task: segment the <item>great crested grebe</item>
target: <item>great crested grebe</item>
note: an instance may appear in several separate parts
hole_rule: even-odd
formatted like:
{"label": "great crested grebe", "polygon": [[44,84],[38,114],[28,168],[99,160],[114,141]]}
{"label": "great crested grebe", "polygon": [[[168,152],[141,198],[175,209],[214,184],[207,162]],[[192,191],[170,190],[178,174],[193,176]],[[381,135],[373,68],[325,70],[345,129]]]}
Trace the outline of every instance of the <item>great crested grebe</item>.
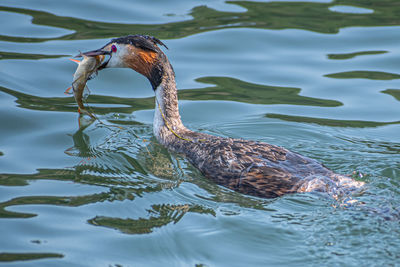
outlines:
{"label": "great crested grebe", "polygon": [[130,68],[147,77],[150,82],[155,93],[155,110],[153,126],[154,135],[159,142],[170,150],[182,154],[198,169],[207,177],[221,185],[241,193],[259,197],[270,198],[281,196],[289,193],[319,191],[335,196],[341,193],[362,187],[364,183],[354,180],[350,177],[334,173],[315,160],[305,157],[281,147],[261,142],[219,137],[189,130],[183,125],[179,113],[177,92],[174,71],[166,56],[157,45],[166,46],[159,40],[151,36],[135,35],[130,35],[113,39],[100,49],[87,52],[82,54],[89,56],[108,55],[98,70],[106,68]]}

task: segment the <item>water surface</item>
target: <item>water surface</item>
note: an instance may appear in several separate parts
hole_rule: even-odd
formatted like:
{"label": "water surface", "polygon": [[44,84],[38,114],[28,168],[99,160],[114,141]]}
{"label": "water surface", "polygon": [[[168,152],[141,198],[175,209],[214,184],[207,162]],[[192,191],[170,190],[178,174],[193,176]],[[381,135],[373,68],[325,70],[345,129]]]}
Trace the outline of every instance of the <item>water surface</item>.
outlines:
{"label": "water surface", "polygon": [[[6,266],[306,266],[395,266],[400,261],[400,209],[400,45],[400,7],[397,0],[269,1],[147,1],[19,1],[3,0],[0,5],[0,262]],[[67,59],[80,51],[100,48],[113,37],[137,33],[155,35],[170,48],[165,51],[176,71],[183,122],[191,129],[222,136],[258,140],[282,146],[318,160],[335,171],[344,174],[363,173],[357,177],[367,183],[365,194],[353,197],[359,204],[345,207],[323,195],[300,194],[269,200],[245,196],[219,186],[206,179],[181,156],[171,153],[157,143],[152,134],[154,95],[147,80],[129,69],[104,70],[88,84],[91,91],[87,103],[102,121],[79,127],[77,107],[72,96],[63,94],[71,82],[76,65]]]}

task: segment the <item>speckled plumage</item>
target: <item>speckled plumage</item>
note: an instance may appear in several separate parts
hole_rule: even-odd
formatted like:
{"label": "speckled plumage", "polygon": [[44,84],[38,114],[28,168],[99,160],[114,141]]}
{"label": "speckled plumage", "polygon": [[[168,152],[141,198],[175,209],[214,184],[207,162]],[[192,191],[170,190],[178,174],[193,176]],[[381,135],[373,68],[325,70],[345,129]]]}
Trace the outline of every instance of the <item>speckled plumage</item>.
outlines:
{"label": "speckled plumage", "polygon": [[[179,113],[177,92],[174,72],[166,56],[156,45],[162,42],[152,37],[136,35],[132,37],[122,37],[114,39],[110,42],[121,42],[149,52],[159,54],[151,65],[159,74],[155,80],[150,71],[148,75],[144,74],[150,81],[156,94],[154,124],[153,131],[158,141],[172,151],[182,154],[208,178],[221,185],[241,193],[259,197],[270,198],[281,196],[288,193],[318,191],[328,193],[335,197],[343,191],[360,188],[364,182],[358,182],[346,176],[337,174],[323,166],[315,160],[305,157],[281,147],[261,142],[219,137],[202,133],[194,132],[186,128],[182,123]],[[135,65],[133,69],[143,74],[139,67]],[[138,53],[132,53],[131,57],[136,57]]]}

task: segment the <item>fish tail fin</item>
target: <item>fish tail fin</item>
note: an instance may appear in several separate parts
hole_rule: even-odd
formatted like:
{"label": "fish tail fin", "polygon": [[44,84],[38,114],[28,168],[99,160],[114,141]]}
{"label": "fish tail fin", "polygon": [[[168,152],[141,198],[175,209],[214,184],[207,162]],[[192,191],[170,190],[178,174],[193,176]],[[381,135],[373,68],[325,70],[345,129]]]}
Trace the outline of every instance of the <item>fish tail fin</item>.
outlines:
{"label": "fish tail fin", "polygon": [[72,94],[71,91],[72,87],[70,87],[66,89],[64,93],[64,94],[68,95]]}
{"label": "fish tail fin", "polygon": [[78,64],[82,61],[79,60],[70,58],[69,60],[70,60]]}

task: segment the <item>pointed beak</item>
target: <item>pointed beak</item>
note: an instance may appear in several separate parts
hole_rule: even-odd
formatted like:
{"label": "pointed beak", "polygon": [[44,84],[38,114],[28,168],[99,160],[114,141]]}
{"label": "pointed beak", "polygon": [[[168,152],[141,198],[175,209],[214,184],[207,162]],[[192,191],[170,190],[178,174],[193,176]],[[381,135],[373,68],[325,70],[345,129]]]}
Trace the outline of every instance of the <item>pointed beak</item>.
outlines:
{"label": "pointed beak", "polygon": [[82,52],[74,57],[80,57],[84,55],[86,56],[90,56],[94,57],[92,56],[105,55],[110,55],[111,53],[110,51],[106,51],[102,49],[98,49],[96,50],[90,51],[82,53]]}

